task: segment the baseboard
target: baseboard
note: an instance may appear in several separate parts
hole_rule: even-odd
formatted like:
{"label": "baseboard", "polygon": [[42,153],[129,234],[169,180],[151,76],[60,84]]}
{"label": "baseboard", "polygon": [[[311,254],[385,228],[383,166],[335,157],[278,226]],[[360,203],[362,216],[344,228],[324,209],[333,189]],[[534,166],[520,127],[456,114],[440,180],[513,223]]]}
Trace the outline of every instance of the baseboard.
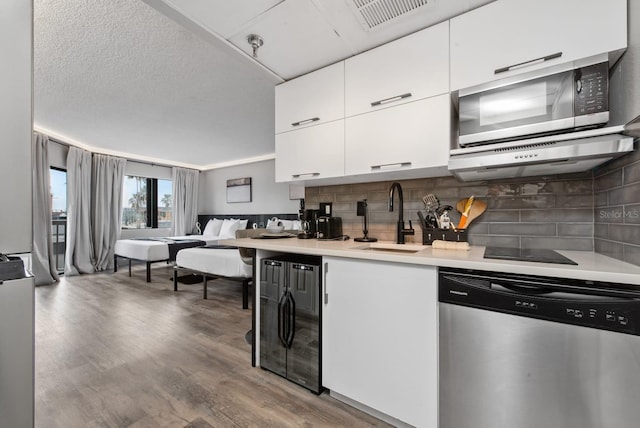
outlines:
{"label": "baseboard", "polygon": [[336,392],[330,390],[329,395],[332,397],[351,406],[383,421],[396,427],[401,428],[415,428],[415,427],[393,417],[370,407],[357,401]]}

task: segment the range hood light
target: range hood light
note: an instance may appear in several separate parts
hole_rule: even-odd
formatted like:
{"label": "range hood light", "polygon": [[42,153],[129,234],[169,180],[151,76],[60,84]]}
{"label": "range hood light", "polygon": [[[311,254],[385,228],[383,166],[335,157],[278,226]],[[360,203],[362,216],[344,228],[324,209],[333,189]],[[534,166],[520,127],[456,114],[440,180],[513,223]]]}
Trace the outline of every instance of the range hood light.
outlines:
{"label": "range hood light", "polygon": [[488,146],[484,148],[476,147],[470,150],[460,149],[451,152],[449,163],[449,171],[463,181],[483,180],[581,172],[591,169],[603,163],[632,151],[634,147],[633,137],[617,134],[608,134],[570,140],[539,143],[529,143],[525,142],[511,147],[495,149]]}

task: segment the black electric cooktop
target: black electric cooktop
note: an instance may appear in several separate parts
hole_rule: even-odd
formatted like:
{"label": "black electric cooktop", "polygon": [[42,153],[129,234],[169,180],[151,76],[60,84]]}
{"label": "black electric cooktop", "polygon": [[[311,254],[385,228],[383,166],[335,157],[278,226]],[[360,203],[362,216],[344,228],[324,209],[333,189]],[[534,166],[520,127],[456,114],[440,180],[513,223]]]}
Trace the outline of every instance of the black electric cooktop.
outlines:
{"label": "black electric cooktop", "polygon": [[560,264],[577,265],[577,263],[553,250],[543,249],[511,248],[513,247],[486,247],[485,249],[484,258],[521,261]]}

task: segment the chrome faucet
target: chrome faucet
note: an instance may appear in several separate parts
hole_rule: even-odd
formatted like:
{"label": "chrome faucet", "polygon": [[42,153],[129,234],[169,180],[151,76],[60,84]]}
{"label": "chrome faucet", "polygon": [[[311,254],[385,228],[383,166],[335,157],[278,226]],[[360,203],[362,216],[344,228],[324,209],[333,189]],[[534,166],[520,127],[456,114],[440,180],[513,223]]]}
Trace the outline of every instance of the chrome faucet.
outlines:
{"label": "chrome faucet", "polygon": [[398,211],[399,215],[397,225],[397,244],[405,244],[405,235],[414,235],[415,232],[409,219],[409,228],[407,229],[404,228],[403,210],[403,194],[401,186],[398,182],[393,182],[391,185],[389,197],[389,212],[393,212],[394,208],[393,204],[394,200],[394,194],[397,189],[399,201],[399,207]]}

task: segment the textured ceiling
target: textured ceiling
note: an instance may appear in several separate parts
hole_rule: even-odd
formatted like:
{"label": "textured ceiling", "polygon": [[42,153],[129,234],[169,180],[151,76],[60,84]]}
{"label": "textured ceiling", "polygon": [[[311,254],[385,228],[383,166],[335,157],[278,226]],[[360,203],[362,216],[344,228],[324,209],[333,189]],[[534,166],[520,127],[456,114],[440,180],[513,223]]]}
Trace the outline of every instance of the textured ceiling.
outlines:
{"label": "textured ceiling", "polygon": [[141,1],[133,0],[34,0],[34,121],[37,128],[64,139],[108,152],[119,152],[132,157],[202,167],[256,157],[272,155],[274,150],[274,86],[279,80],[224,44],[200,38]]}
{"label": "textured ceiling", "polygon": [[[149,161],[205,169],[274,157],[274,86],[282,81],[327,65],[436,23],[494,0],[429,0],[419,12],[404,15],[375,31],[364,31],[348,4],[353,0],[258,0],[244,1],[216,0],[34,0],[34,124],[36,128],[58,139],[96,151]],[[256,32],[265,37],[265,45],[259,49],[257,61],[251,58],[247,35]],[[383,0],[390,3],[406,0]]]}

